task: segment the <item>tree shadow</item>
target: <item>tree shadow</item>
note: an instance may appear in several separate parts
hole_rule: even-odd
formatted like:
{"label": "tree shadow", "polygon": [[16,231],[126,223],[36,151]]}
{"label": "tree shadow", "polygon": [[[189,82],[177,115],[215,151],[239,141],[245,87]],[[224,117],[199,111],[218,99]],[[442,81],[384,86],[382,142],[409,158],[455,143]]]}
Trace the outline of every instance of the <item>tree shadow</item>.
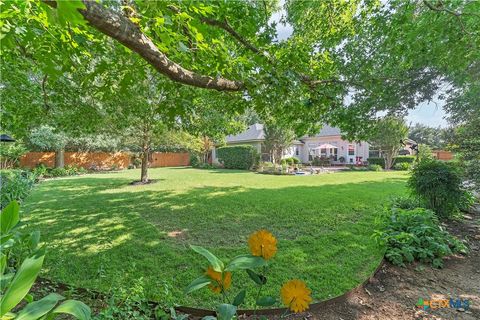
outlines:
{"label": "tree shadow", "polygon": [[[273,290],[270,294],[275,294],[281,282],[291,278],[304,278],[313,290],[315,299],[323,299],[341,294],[364,280],[375,267],[382,255],[382,250],[371,237],[378,212],[386,197],[403,192],[405,181],[399,178],[390,178],[381,183],[369,182],[273,188],[235,186],[227,187],[206,186],[182,190],[150,190],[128,185],[132,180],[123,178],[101,179],[83,177],[76,185],[67,180],[51,181],[32,194],[25,207],[27,228],[40,230],[49,250],[45,264],[47,276],[78,286],[106,290],[112,286],[132,286],[138,278],[143,278],[149,298],[160,300],[164,298],[158,288],[166,281],[173,286],[172,291],[180,304],[210,306],[214,299],[206,292],[187,297],[180,291],[200,273],[206,262],[188,248],[188,244],[202,245],[221,257],[231,257],[248,252],[247,239],[252,232],[264,228],[272,231],[279,240],[279,250],[271,270]],[[242,273],[237,280],[248,281]]]}

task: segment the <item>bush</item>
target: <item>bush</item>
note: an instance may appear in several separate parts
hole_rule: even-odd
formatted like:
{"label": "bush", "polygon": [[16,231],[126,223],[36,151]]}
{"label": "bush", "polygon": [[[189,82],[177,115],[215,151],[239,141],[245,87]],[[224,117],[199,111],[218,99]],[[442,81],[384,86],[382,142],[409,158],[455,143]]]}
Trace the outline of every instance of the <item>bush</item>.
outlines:
{"label": "bush", "polygon": [[381,165],[375,164],[371,164],[368,166],[368,170],[371,171],[383,171],[383,169]]}
{"label": "bush", "polygon": [[21,170],[2,170],[0,173],[0,207],[3,208],[7,205],[14,200],[21,202],[25,198],[28,196],[35,183],[36,176],[32,173],[27,171]]}
{"label": "bush", "polygon": [[404,163],[408,163],[411,164],[415,162],[416,157],[414,156],[399,156],[394,159],[394,164]]}
{"label": "bush", "polygon": [[410,169],[412,165],[409,163],[405,162],[401,162],[399,163],[395,163],[393,167],[394,170],[405,171],[410,170]]}
{"label": "bush", "polygon": [[459,166],[454,164],[436,160],[420,161],[412,170],[412,175],[408,181],[408,185],[411,190],[413,195],[418,197],[425,202],[425,206],[438,214],[441,218],[448,218],[455,214],[463,207],[468,197],[468,193],[462,189],[462,173]]}
{"label": "bush", "polygon": [[12,168],[18,165],[20,157],[27,153],[27,150],[22,143],[15,142],[13,143],[2,143],[0,150],[0,160],[2,168]]}
{"label": "bush", "polygon": [[380,165],[382,168],[385,167],[385,159],[380,157],[371,157],[367,159],[369,165]]}
{"label": "bush", "polygon": [[200,165],[201,161],[199,155],[195,153],[190,153],[190,165],[193,167],[198,167]]}
{"label": "bush", "polygon": [[[394,167],[396,163],[397,164],[402,163],[406,163],[413,164],[416,158],[413,156],[399,156],[394,158]],[[380,165],[383,169],[385,166],[385,159],[381,157],[371,157],[367,159],[367,160],[370,165]]]}
{"label": "bush", "polygon": [[69,175],[69,171],[65,168],[53,168],[48,170],[48,174],[46,174],[50,177],[60,177],[67,176]]}
{"label": "bush", "polygon": [[300,162],[300,160],[298,158],[294,157],[290,157],[286,158],[283,158],[281,161],[282,166],[283,164],[292,165],[299,164]]}
{"label": "bush", "polygon": [[43,164],[39,163],[36,167],[32,169],[32,174],[34,174],[36,178],[42,178],[47,175],[48,168]]}
{"label": "bush", "polygon": [[417,198],[419,197],[393,197],[391,203],[391,208],[409,209],[413,209],[422,207],[422,202]]}
{"label": "bush", "polygon": [[248,145],[240,145],[236,146],[229,146],[218,148],[217,153],[219,161],[223,164],[225,168],[230,169],[239,169],[248,170],[255,166],[259,163],[259,155],[257,151],[254,146]]}
{"label": "bush", "polygon": [[431,263],[433,267],[439,268],[443,266],[442,258],[455,253],[466,253],[467,249],[464,244],[439,226],[437,217],[433,211],[422,208],[417,208],[409,210],[405,210],[397,208],[392,208],[390,219],[383,231],[376,231],[374,237],[381,243],[386,245],[386,250],[385,257],[392,263],[399,266],[405,266],[405,263],[410,263],[416,260],[426,263]]}

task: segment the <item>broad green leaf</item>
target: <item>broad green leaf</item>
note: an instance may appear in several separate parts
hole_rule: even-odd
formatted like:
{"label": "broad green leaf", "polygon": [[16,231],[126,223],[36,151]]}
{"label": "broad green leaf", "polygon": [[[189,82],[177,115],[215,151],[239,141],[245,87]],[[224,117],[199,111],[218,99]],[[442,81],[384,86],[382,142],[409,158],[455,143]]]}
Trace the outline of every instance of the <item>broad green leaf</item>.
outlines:
{"label": "broad green leaf", "polygon": [[244,302],[246,294],[246,290],[244,289],[238,293],[234,299],[233,303],[232,303],[233,305],[238,307],[240,305]]}
{"label": "broad green leaf", "polygon": [[207,277],[205,276],[201,276],[190,283],[184,290],[185,294],[188,294],[205,286],[209,284],[210,284],[211,280]]}
{"label": "broad green leaf", "polygon": [[257,305],[260,306],[266,307],[271,306],[276,303],[276,299],[270,296],[263,296],[265,297],[260,297],[256,302]]}
{"label": "broad green leaf", "polygon": [[56,305],[60,301],[64,299],[64,297],[56,293],[52,293],[37,301],[30,303],[19,312],[17,316],[16,320],[34,320],[38,319],[46,314],[52,310]]}
{"label": "broad green leaf", "polygon": [[230,304],[220,304],[216,309],[217,315],[217,319],[220,320],[231,320],[235,315],[237,310],[235,306]]}
{"label": "broad green leaf", "polygon": [[76,24],[86,25],[86,21],[78,10],[81,9],[85,9],[85,4],[80,0],[71,0],[67,1],[57,1],[57,7],[58,17],[61,24],[66,24],[67,21],[75,25]]}
{"label": "broad green leaf", "polygon": [[6,274],[2,274],[0,277],[0,290],[2,290],[2,291],[6,288],[7,288],[9,284],[15,275],[14,273],[8,273]]}
{"label": "broad green leaf", "polygon": [[222,272],[224,268],[224,266],[223,262],[214,255],[211,252],[204,248],[199,246],[190,245],[191,249],[200,254],[206,258],[208,260],[214,271],[218,272]]}
{"label": "broad green leaf", "polygon": [[45,250],[41,249],[32,256],[25,259],[18,270],[15,276],[4,295],[0,301],[0,316],[2,316],[13,309],[25,296],[29,291],[42,267],[45,255]]}
{"label": "broad green leaf", "polygon": [[6,268],[7,264],[7,256],[1,252],[0,253],[0,275],[4,275],[3,274]]}
{"label": "broad green leaf", "polygon": [[201,319],[203,320],[217,320],[217,318],[213,316],[206,316]]}
{"label": "broad green leaf", "polygon": [[262,285],[266,284],[267,278],[261,275],[260,275],[249,269],[246,270],[246,271],[250,278],[256,283],[260,285]]}
{"label": "broad green leaf", "polygon": [[30,249],[36,249],[39,243],[40,239],[40,232],[38,231],[34,231],[30,234],[29,245]]}
{"label": "broad green leaf", "polygon": [[19,206],[18,202],[14,200],[9,203],[1,212],[0,217],[0,230],[2,234],[4,234],[8,232],[14,227],[17,225],[20,219],[19,212]]}
{"label": "broad green leaf", "polygon": [[80,320],[89,320],[91,317],[91,310],[87,305],[80,301],[72,300],[68,300],[64,302],[59,306],[53,310],[53,313],[57,314],[61,313],[65,314],[69,314]]}
{"label": "broad green leaf", "polygon": [[257,257],[252,255],[242,255],[235,257],[227,266],[225,270],[227,271],[231,271],[245,269],[252,269],[260,267],[266,265],[266,260],[261,257]]}

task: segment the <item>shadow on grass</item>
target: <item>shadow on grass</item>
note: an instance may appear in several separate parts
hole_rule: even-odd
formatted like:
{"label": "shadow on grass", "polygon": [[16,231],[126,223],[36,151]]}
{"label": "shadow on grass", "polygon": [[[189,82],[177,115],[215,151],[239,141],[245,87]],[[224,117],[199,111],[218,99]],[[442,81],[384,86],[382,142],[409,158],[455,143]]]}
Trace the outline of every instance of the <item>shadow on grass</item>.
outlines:
{"label": "shadow on grass", "polygon": [[272,273],[276,284],[291,278],[304,278],[315,292],[314,297],[320,299],[341,294],[364,280],[375,267],[381,257],[381,250],[371,238],[378,210],[388,196],[404,192],[404,179],[387,179],[382,182],[367,182],[312,186],[296,186],[281,188],[214,187],[210,186],[181,190],[144,190],[128,185],[132,180],[123,178],[103,179],[83,177],[82,179],[51,181],[39,187],[29,199],[25,208],[28,228],[39,229],[50,250],[46,262],[47,275],[64,282],[107,291],[110,286],[131,286],[140,276],[144,279],[149,297],[157,300],[162,299],[158,288],[164,280],[174,285],[173,293],[180,303],[204,306],[212,301],[211,296],[184,297],[180,290],[200,273],[206,263],[188,248],[188,244],[202,245],[224,258],[247,252],[246,243],[248,235],[261,228],[271,230],[279,240],[279,250]]}

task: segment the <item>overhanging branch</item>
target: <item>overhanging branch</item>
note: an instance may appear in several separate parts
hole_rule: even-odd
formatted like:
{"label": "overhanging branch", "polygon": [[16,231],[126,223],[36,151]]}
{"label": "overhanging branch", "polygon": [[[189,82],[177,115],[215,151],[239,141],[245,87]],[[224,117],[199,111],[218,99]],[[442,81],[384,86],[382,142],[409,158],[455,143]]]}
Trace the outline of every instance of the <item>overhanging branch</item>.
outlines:
{"label": "overhanging branch", "polygon": [[[86,9],[80,9],[79,11],[88,23],[93,27],[102,33],[116,40],[138,54],[159,72],[165,75],[174,81],[185,84],[197,87],[222,91],[238,91],[244,89],[244,84],[239,81],[230,80],[222,77],[212,77],[195,73],[170,60],[164,53],[160,51],[150,38],[145,35],[138,27],[127,18],[122,15],[107,8],[95,1],[83,0]],[[41,0],[45,3],[54,8],[58,7],[56,1],[48,0]]]}

